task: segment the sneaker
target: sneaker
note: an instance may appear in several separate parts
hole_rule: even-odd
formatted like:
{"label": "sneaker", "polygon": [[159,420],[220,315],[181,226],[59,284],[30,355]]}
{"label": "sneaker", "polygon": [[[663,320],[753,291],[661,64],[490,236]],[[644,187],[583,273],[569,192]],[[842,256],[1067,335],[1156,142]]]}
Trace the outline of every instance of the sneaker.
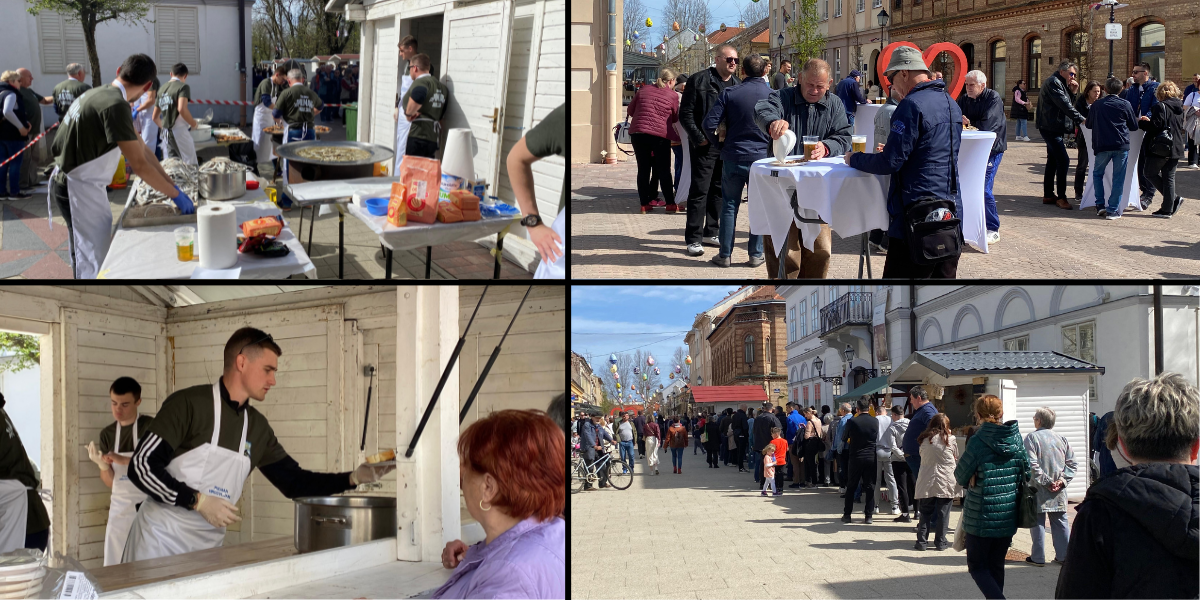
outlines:
{"label": "sneaker", "polygon": [[948,545],[935,545],[934,549],[937,551],[944,551],[950,546]]}
{"label": "sneaker", "polygon": [[1151,204],[1153,200],[1153,197],[1142,197],[1140,203],[1142,210],[1146,210]]}
{"label": "sneaker", "polygon": [[730,258],[718,255],[711,258],[710,262],[717,266],[726,268],[730,267]]}
{"label": "sneaker", "polygon": [[794,483],[787,486],[790,488],[800,488],[801,486],[802,485],[798,483]]}
{"label": "sneaker", "polygon": [[19,193],[9,195],[8,199],[13,200],[22,200],[31,198],[32,196],[31,194],[21,191],[17,192]]}
{"label": "sneaker", "polygon": [[869,516],[865,518],[864,523],[869,525],[873,523],[872,517]]}
{"label": "sneaker", "polygon": [[1044,567],[1046,563],[1042,562],[1039,562],[1033,561],[1031,557],[1027,557],[1025,560],[1026,563],[1039,567]]}
{"label": "sneaker", "polygon": [[761,496],[765,497],[769,495],[768,494],[764,489],[761,493]]}
{"label": "sneaker", "polygon": [[997,243],[1000,239],[1000,235],[998,231],[987,231],[986,238],[988,245]]}
{"label": "sneaker", "polygon": [[1164,212],[1160,208],[1160,210],[1152,212],[1151,215],[1152,216],[1160,218],[1164,218],[1168,219],[1172,217],[1172,214]]}
{"label": "sneaker", "polygon": [[1102,206],[1095,206],[1096,216],[1101,217],[1105,217],[1107,214],[1106,208]]}
{"label": "sneaker", "polygon": [[780,490],[776,490],[773,495],[777,496],[782,495],[783,495],[783,492]]}
{"label": "sneaker", "polygon": [[748,263],[749,267],[757,267],[763,265],[765,262],[765,256],[761,255],[756,256],[750,256]]}
{"label": "sneaker", "polygon": [[678,206],[680,205],[674,204],[669,204],[665,206],[665,212],[668,214],[674,214],[678,212]]}
{"label": "sneaker", "polygon": [[895,522],[908,523],[912,521],[908,514],[905,513],[892,520]]}
{"label": "sneaker", "polygon": [[1106,214],[1104,218],[1109,221],[1116,220],[1121,218],[1121,214]]}
{"label": "sneaker", "polygon": [[843,516],[841,519],[842,522],[847,524],[851,523],[851,517],[847,515],[848,516]]}
{"label": "sneaker", "polygon": [[717,236],[711,236],[702,238],[702,244],[715,247],[720,247],[720,243]]}
{"label": "sneaker", "polygon": [[640,207],[640,210],[641,214],[647,214],[651,213],[653,209],[653,205],[644,205]]}
{"label": "sneaker", "polygon": [[870,251],[877,254],[886,255],[887,249],[880,245],[874,242],[869,241],[868,244]]}
{"label": "sneaker", "polygon": [[914,546],[914,550],[919,551],[926,551],[926,546],[921,544],[918,541]]}
{"label": "sneaker", "polygon": [[700,256],[704,254],[704,251],[700,243],[692,243],[687,246],[687,253],[691,256]]}
{"label": "sneaker", "polygon": [[1066,563],[1065,562],[1056,558],[1052,560],[1052,563],[1060,565],[1064,565]]}
{"label": "sneaker", "polygon": [[659,207],[664,207],[666,206],[666,202],[661,199],[657,199],[650,202],[650,206]]}
{"label": "sneaker", "polygon": [[844,497],[846,489],[844,488],[846,487],[839,487],[838,492]]}

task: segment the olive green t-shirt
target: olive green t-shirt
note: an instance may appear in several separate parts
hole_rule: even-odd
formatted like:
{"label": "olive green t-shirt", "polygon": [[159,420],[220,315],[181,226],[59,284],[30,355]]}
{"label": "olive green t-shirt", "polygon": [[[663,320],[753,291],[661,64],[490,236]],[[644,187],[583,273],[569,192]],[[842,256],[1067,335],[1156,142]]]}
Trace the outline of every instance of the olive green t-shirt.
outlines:
{"label": "olive green t-shirt", "polygon": [[[117,422],[115,421],[102,430],[100,434],[99,449],[102,454],[106,454],[112,451],[120,453],[132,452],[136,450],[133,437],[134,431],[133,425],[121,427],[121,437],[119,449],[114,447]],[[136,421],[138,440],[144,439],[154,418],[149,415],[139,415]]]}
{"label": "olive green t-shirt", "polygon": [[[174,459],[191,450],[211,442],[214,423],[212,385],[206,384],[176,391],[167,397],[148,429],[172,447]],[[220,408],[221,412],[221,426],[218,443],[221,448],[237,452],[243,425],[243,413],[249,419],[246,440],[252,469],[264,465],[269,465],[287,456],[287,452],[278,442],[265,416],[249,405],[253,400],[249,400],[239,408],[231,401],[222,384]]]}
{"label": "olive green t-shirt", "polygon": [[50,526],[49,518],[42,501],[37,491],[40,483],[33,465],[29,459],[18,433],[5,411],[0,407],[0,479],[16,480],[26,487],[33,488],[27,492],[28,503],[26,527],[27,534],[42,532]]}
{"label": "olive green t-shirt", "polygon": [[41,106],[41,102],[42,96],[31,89],[22,87],[20,91],[25,107],[26,116],[30,125],[30,130],[26,137],[30,140],[40,134],[43,118]]}
{"label": "olive green t-shirt", "polygon": [[268,95],[276,100],[283,90],[286,89],[286,85],[276,85],[269,77],[260,82],[255,92],[253,99],[258,106],[261,106],[261,98],[264,94]]}
{"label": "olive green t-shirt", "polygon": [[440,121],[444,113],[449,94],[448,88],[431,74],[421,76],[415,79],[401,100],[402,112],[406,108],[414,90],[421,87],[427,91],[426,100],[420,104],[418,115],[411,123],[409,134],[409,138],[426,140],[436,143],[440,140],[434,123]]}
{"label": "olive green t-shirt", "polygon": [[77,99],[85,92],[91,89],[90,85],[83,82],[68,78],[68,79],[56,85],[53,91],[56,112],[60,118],[67,112],[73,102]]}
{"label": "olive green t-shirt", "polygon": [[158,107],[162,114],[162,122],[164,127],[168,129],[173,128],[179,115],[178,104],[178,99],[182,97],[190,100],[190,86],[179,80],[173,79],[161,86],[157,97]]}
{"label": "olive green t-shirt", "polygon": [[52,146],[56,164],[61,172],[68,174],[76,167],[89,162],[113,150],[119,141],[133,141],[139,139],[134,129],[131,109],[120,88],[114,85],[106,85],[86,92],[72,103],[62,120]]}
{"label": "olive green t-shirt", "polygon": [[314,121],[316,111],[322,109],[324,105],[317,93],[302,83],[298,83],[289,87],[281,92],[276,100],[275,109],[280,111],[283,119],[289,126],[297,126],[303,124],[311,125]]}
{"label": "olive green t-shirt", "polygon": [[[553,110],[537,125],[526,134],[525,141],[528,150],[535,157],[542,158],[552,155],[564,156],[565,150],[565,103]],[[560,201],[559,212],[563,210],[566,204],[566,188],[564,184]]]}

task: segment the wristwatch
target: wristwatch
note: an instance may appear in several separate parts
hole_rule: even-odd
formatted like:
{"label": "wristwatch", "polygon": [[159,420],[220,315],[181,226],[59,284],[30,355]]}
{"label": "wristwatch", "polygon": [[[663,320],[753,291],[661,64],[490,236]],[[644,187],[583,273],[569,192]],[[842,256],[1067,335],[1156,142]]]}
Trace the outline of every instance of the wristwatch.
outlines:
{"label": "wristwatch", "polygon": [[523,218],[520,222],[521,225],[527,227],[535,227],[543,223],[542,220],[538,214],[532,214]]}

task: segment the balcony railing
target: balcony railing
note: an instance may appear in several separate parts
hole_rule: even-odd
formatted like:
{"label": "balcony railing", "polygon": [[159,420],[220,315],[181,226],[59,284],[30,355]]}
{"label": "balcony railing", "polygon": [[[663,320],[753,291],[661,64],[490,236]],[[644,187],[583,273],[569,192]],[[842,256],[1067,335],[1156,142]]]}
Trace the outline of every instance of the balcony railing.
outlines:
{"label": "balcony railing", "polygon": [[821,334],[825,335],[843,326],[856,325],[871,325],[873,314],[873,293],[867,292],[851,292],[843,295],[834,302],[821,309]]}

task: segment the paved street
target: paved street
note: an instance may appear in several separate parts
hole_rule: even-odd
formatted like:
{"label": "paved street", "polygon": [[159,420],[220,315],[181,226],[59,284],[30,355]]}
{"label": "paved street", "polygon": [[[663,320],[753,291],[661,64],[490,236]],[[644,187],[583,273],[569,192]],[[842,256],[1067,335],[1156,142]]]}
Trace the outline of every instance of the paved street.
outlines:
{"label": "paved street", "polygon": [[[1067,211],[1041,202],[1045,147],[1036,136],[1033,142],[1017,142],[1010,138],[995,188],[1001,223],[1001,241],[986,255],[967,247],[958,267],[958,278],[1175,278],[1200,276],[1200,170],[1181,168],[1175,178],[1179,193],[1189,199],[1171,220],[1150,217],[1148,213],[1159,208],[1161,194],[1146,213],[1129,213],[1119,221],[1107,222],[1094,216],[1093,210]],[[649,215],[639,215],[636,187],[636,166],[631,160],[614,166],[589,164],[572,166],[572,275],[577,278],[767,278],[766,267],[747,267],[746,239],[749,230],[747,206],[740,208],[732,267],[724,270],[709,263],[717,249],[706,246],[703,257],[688,257],[683,242],[685,213],[666,215],[661,208]],[[842,240],[835,234],[829,278],[857,277],[860,238]],[[1072,199],[1076,151],[1072,149],[1067,196]],[[885,256],[872,256],[874,277],[881,276]]]}
{"label": "paved street", "polygon": [[[738,473],[736,468],[708,469],[703,457],[686,450],[682,475],[672,474],[669,453],[661,455],[660,476],[644,477],[645,461],[639,461],[631,488],[621,491],[608,488],[571,495],[572,598],[978,598],[982,596],[967,571],[965,552],[914,551],[913,524],[893,523],[892,516],[878,515],[871,526],[863,524],[862,504],[858,504],[852,525],[841,524],[842,501],[834,488],[790,490],[777,497],[762,498],[748,473]],[[1059,570],[1053,563],[1041,568],[1010,561],[1006,565],[1005,595],[1010,598],[1052,598]],[[1013,548],[1028,553],[1032,541],[1027,530],[1019,530]],[[951,536],[961,514],[956,507],[951,515]]]}

